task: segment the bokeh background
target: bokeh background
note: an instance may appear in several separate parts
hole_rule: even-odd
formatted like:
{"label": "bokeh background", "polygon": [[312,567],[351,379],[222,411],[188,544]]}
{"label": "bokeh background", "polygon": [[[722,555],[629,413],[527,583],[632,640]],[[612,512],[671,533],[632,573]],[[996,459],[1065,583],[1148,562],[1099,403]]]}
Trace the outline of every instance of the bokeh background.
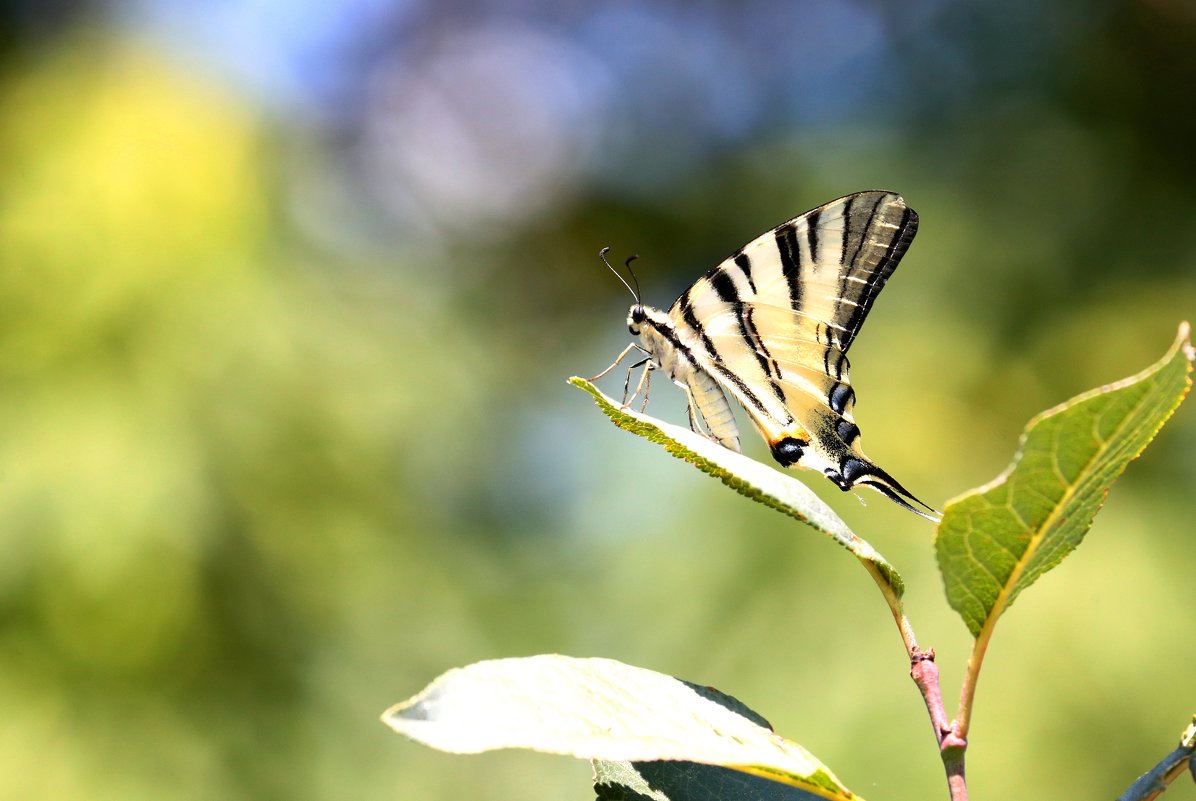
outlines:
{"label": "bokeh background", "polygon": [[[831,542],[740,498],[644,442],[615,430],[565,377],[597,373],[625,345],[627,293],[595,258],[600,246],[637,253],[645,298],[662,307],[718,259],[780,220],[852,190],[894,188],[922,215],[922,230],[851,353],[867,451],[932,505],[994,477],[1010,460],[1022,425],[1039,410],[1148,366],[1169,347],[1179,321],[1196,315],[1196,6],[1187,0],[638,3],[358,0],[5,2],[0,13],[0,797],[18,799],[590,799],[584,762],[517,752],[454,758],[391,735],[376,717],[447,668],[489,658],[549,652],[606,656],[721,688],[754,707],[871,800],[944,797],[941,767],[892,622],[864,571]],[[1020,599],[998,630],[981,682],[968,769],[975,798],[1112,797],[1170,748],[1196,704],[1192,499],[1196,485],[1196,410],[1190,401],[1120,483],[1083,547]],[[970,640],[943,600],[927,523],[870,494],[863,504],[817,479],[813,485],[906,575],[911,616],[924,645],[937,647],[947,695],[954,700]],[[659,384],[651,411],[683,423],[682,394]]]}

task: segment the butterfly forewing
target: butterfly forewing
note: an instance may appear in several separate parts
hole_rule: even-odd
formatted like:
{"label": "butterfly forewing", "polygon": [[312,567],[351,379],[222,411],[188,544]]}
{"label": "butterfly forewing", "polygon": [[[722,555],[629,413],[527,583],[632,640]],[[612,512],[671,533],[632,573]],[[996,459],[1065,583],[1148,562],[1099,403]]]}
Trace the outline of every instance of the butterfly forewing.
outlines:
{"label": "butterfly forewing", "polygon": [[[705,337],[706,351],[739,379],[740,386],[730,386],[771,443],[784,436],[796,420],[808,431],[836,426],[839,418],[850,420],[854,396],[850,388],[846,355],[874,300],[916,232],[917,217],[897,194],[889,192],[861,192],[836,200],[791,220],[756,239],[701,278],[671,308],[669,314],[679,329],[687,327]],[[825,422],[810,418],[818,412],[834,416]]]}

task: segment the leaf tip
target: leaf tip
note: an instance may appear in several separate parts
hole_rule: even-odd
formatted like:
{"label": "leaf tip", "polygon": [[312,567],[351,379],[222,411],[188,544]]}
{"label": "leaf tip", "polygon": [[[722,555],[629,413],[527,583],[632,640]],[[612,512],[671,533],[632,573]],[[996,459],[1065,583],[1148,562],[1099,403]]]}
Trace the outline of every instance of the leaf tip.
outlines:
{"label": "leaf tip", "polygon": [[392,714],[396,708],[392,706],[384,711],[379,718],[380,722],[387,726],[389,728],[393,729],[394,727],[392,723]]}
{"label": "leaf tip", "polygon": [[408,701],[399,702],[386,709],[380,716],[379,720],[385,725],[392,730],[399,733],[406,733],[404,725],[404,721],[410,717],[403,714],[404,711],[411,708],[413,700],[409,699]]}
{"label": "leaf tip", "polygon": [[1179,345],[1182,350],[1184,355],[1189,362],[1196,362],[1196,350],[1193,346],[1190,339],[1191,327],[1189,321],[1182,321],[1179,326],[1177,337]]}

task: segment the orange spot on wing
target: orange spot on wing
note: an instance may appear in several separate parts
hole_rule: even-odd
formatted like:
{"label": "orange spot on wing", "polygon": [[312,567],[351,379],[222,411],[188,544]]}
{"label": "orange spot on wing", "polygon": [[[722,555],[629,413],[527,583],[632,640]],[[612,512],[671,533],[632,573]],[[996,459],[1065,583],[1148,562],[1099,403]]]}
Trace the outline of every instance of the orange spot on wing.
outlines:
{"label": "orange spot on wing", "polygon": [[774,438],[769,439],[769,445],[773,446],[782,441],[790,438],[799,440],[808,443],[811,441],[811,435],[804,427],[797,423],[795,423],[776,433]]}

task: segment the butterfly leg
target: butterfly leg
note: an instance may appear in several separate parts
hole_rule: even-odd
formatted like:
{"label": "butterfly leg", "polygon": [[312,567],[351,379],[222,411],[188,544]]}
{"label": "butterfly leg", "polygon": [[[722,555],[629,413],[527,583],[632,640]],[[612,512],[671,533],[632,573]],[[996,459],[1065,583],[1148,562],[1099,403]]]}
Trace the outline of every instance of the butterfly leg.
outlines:
{"label": "butterfly leg", "polygon": [[[644,382],[643,376],[637,386],[635,394],[630,394],[630,381],[633,371],[648,362],[647,357],[630,366],[627,371],[625,381],[623,395],[622,405],[625,409],[638,393]],[[650,371],[652,367],[649,367],[646,373]]]}
{"label": "butterfly leg", "polygon": [[647,353],[640,344],[633,342],[627,346],[609,366],[597,374],[585,380],[592,383],[597,380],[603,377],[614,369],[626,357],[628,353],[635,349]]}
{"label": "butterfly leg", "polygon": [[[650,375],[654,367],[649,358],[645,358],[628,369],[627,379],[625,382],[624,394],[622,408],[626,409],[643,390],[644,393],[644,404],[646,407],[647,397],[647,387],[650,382]],[[646,366],[635,388],[634,392],[628,393],[631,375],[634,370],[643,365],[647,365]]]}
{"label": "butterfly leg", "polygon": [[654,368],[650,363],[644,375],[643,400],[640,407],[640,413],[645,413],[648,402],[651,373]]}

